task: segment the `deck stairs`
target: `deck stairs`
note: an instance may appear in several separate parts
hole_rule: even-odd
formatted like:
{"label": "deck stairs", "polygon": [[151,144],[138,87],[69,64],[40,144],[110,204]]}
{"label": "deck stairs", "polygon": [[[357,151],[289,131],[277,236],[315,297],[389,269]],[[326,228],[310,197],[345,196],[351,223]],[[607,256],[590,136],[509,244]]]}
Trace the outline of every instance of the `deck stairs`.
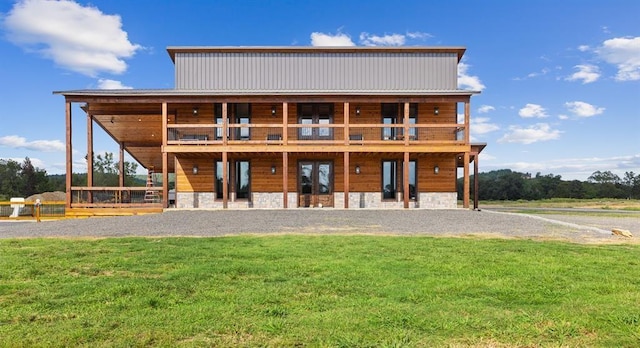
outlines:
{"label": "deck stairs", "polygon": [[156,203],[160,201],[160,199],[158,191],[152,189],[155,187],[154,174],[154,167],[149,167],[148,172],[146,184],[146,189],[144,197],[144,202],[147,203]]}

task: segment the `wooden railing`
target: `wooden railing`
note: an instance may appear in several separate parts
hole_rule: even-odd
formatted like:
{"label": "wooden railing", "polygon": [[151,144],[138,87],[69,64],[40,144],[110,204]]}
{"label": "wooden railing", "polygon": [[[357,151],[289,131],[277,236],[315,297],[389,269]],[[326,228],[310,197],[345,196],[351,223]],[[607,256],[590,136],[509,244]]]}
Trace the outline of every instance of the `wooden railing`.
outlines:
{"label": "wooden railing", "polygon": [[405,132],[410,144],[464,144],[464,124],[411,124],[406,132],[403,124],[351,124],[346,127],[342,124],[290,124],[285,128],[280,124],[230,124],[225,126],[220,124],[200,124],[194,125],[178,124],[168,126],[167,144],[172,145],[242,144],[311,144],[320,143],[328,145],[335,144],[396,144],[405,142]]}
{"label": "wooden railing", "polygon": [[71,187],[71,208],[116,208],[139,207],[162,207],[162,187],[155,187],[151,188],[141,187]]}

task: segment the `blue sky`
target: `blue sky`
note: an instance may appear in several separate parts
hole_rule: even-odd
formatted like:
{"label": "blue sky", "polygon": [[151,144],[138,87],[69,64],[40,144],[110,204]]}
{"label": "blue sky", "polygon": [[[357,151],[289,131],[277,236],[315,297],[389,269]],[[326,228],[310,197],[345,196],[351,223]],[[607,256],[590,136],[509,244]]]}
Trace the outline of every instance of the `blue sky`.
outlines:
{"label": "blue sky", "polygon": [[[481,90],[481,94],[471,99],[473,141],[489,143],[479,162],[481,171],[507,168],[524,172],[562,175],[563,179],[585,180],[595,170],[610,170],[621,176],[626,171],[640,172],[640,0],[574,1],[346,1],[230,1],[96,0],[90,1],[0,0],[0,68],[2,72],[0,122],[0,158],[22,160],[27,156],[39,167],[51,174],[64,173],[65,163],[64,99],[51,91],[91,88],[172,88],[174,84],[173,65],[165,50],[167,46],[276,46],[343,45],[465,46],[467,50],[459,70],[459,88]],[[74,110],[74,168],[80,170],[84,164],[86,118],[80,110]],[[117,147],[106,135],[98,133],[94,140],[96,152],[108,151],[117,153]]]}

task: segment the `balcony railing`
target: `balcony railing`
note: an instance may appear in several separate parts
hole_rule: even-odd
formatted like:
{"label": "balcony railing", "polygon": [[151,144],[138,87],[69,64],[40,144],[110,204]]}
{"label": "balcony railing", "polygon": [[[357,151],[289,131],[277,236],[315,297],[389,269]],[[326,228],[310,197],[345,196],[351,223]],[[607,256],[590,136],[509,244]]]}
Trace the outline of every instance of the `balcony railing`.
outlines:
{"label": "balcony railing", "polygon": [[162,199],[163,189],[159,187],[71,187],[71,206],[74,208],[114,208],[137,207],[162,207]]}
{"label": "balcony railing", "polygon": [[314,144],[319,143],[327,145],[334,144],[363,144],[397,144],[404,143],[407,135],[410,144],[465,144],[464,124],[411,124],[406,132],[403,124],[351,124],[346,127],[342,124],[288,124],[283,136],[283,124],[230,124],[226,126],[219,124],[200,124],[194,125],[178,124],[168,125],[167,136],[167,144],[172,145],[243,144]]}

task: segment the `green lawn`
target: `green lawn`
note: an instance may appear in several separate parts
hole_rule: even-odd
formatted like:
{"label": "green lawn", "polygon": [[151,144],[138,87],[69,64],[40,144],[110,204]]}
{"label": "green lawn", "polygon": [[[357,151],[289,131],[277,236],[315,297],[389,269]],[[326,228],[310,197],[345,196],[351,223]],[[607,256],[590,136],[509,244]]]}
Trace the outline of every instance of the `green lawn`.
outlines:
{"label": "green lawn", "polygon": [[0,346],[262,346],[460,346],[508,347],[517,346],[581,346],[626,347],[640,346],[640,245],[580,245],[556,242],[379,236],[313,236],[287,235],[263,237],[249,236],[214,238],[137,238],[89,240],[43,239],[0,240]]}

